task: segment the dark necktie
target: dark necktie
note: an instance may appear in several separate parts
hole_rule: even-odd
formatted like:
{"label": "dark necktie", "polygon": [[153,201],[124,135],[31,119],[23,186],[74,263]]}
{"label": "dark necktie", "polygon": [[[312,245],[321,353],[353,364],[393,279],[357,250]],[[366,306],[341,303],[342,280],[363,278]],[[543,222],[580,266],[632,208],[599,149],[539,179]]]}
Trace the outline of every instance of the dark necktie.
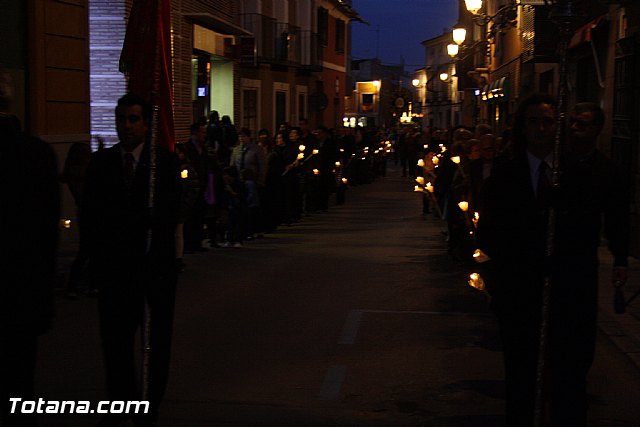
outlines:
{"label": "dark necktie", "polygon": [[134,179],[135,173],[134,162],[134,158],[132,154],[128,152],[124,156],[124,172],[125,184],[128,189],[131,188]]}
{"label": "dark necktie", "polygon": [[551,195],[552,185],[550,180],[548,176],[548,172],[549,168],[546,162],[542,161],[538,169],[539,174],[538,178],[536,198],[540,205],[545,206],[549,206],[551,201]]}

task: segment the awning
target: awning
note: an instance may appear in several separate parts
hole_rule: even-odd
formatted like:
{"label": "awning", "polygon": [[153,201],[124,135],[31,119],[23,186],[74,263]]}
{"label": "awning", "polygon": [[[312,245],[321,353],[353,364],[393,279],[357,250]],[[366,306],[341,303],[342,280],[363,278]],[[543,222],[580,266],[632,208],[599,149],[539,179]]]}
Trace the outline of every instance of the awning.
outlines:
{"label": "awning", "polygon": [[237,25],[220,18],[209,13],[185,13],[183,16],[213,31],[223,34],[238,36],[253,36],[252,33]]}
{"label": "awning", "polygon": [[592,41],[592,31],[596,28],[602,23],[606,20],[607,14],[600,16],[579,28],[575,31],[569,43],[569,48],[574,48],[579,46],[583,43]]}
{"label": "awning", "polygon": [[481,94],[481,100],[491,103],[497,103],[506,102],[509,97],[509,76],[505,76],[491,82],[489,85],[485,85],[482,89]]}

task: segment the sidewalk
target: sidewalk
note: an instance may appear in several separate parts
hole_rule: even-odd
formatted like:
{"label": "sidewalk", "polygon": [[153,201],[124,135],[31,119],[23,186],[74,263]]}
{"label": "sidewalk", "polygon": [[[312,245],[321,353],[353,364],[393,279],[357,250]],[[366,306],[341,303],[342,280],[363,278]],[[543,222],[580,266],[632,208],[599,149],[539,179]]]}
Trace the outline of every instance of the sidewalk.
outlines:
{"label": "sidewalk", "polygon": [[[640,370],[640,295],[626,308],[625,314],[616,314],[613,308],[614,289],[611,283],[611,275],[612,257],[605,247],[601,247],[599,254],[600,260],[599,317],[598,327],[618,349],[629,358],[634,365]],[[627,301],[640,287],[640,260],[633,258],[629,258],[629,276],[627,284],[623,288]]]}

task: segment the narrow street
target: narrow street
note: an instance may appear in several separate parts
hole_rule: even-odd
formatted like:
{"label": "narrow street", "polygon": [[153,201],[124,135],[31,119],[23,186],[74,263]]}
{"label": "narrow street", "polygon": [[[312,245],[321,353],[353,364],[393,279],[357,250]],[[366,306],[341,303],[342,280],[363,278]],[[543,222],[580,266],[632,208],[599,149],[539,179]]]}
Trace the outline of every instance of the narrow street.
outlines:
{"label": "narrow street", "polygon": [[[487,307],[487,296],[466,284],[466,274],[447,257],[442,222],[433,216],[422,217],[420,196],[412,192],[413,183],[392,168],[387,176],[369,185],[350,188],[345,206],[332,206],[328,213],[318,214],[245,245],[243,249],[216,249],[187,257],[188,268],[181,278],[177,301],[171,378],[159,426],[368,426],[498,427],[503,425],[503,382],[502,361],[495,323]],[[36,394],[46,399],[104,400],[102,369],[95,300],[86,296],[74,301],[58,298],[58,318],[54,330],[41,340]],[[639,426],[640,373],[604,335],[600,337],[596,364],[590,378],[592,427]],[[95,424],[97,416],[41,416],[43,426],[79,426]]]}

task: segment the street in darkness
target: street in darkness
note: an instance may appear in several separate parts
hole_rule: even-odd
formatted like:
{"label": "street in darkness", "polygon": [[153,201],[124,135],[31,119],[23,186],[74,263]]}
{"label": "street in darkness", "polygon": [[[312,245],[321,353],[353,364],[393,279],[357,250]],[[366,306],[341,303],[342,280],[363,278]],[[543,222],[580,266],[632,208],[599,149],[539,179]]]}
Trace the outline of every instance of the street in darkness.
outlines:
{"label": "street in darkness", "polygon": [[[468,273],[447,256],[444,232],[445,223],[434,216],[422,216],[421,196],[413,192],[413,183],[391,167],[390,175],[373,183],[348,189],[346,206],[332,206],[328,213],[316,214],[291,227],[284,227],[238,249],[211,249],[206,253],[190,255],[179,285],[175,319],[171,377],[159,421],[160,426],[368,426],[498,427],[503,425],[503,370],[497,326],[489,310],[487,295],[466,285]],[[41,340],[35,395],[50,400],[105,400],[98,329],[96,300],[86,296],[74,301],[57,298],[58,314],[53,330]],[[606,336],[600,334],[595,365],[589,379],[592,427],[639,426],[640,373]],[[41,415],[42,426],[83,426],[97,423],[98,416]]]}

